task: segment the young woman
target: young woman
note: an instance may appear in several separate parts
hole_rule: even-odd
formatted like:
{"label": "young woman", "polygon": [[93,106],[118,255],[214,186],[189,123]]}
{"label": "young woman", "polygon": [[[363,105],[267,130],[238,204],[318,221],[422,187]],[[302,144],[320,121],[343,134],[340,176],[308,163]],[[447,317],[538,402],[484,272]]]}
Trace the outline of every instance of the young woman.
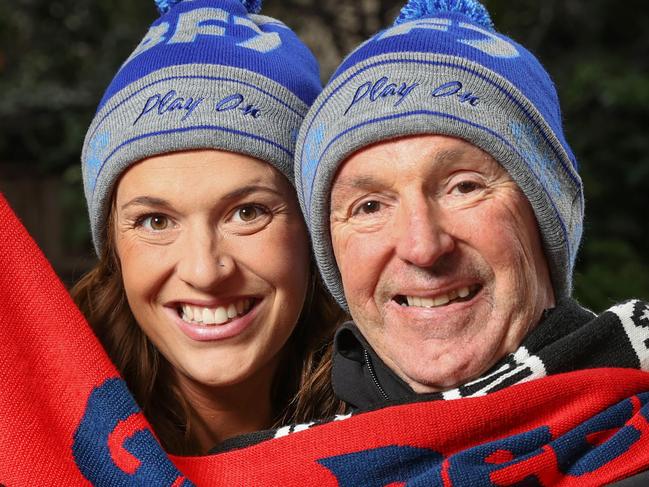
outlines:
{"label": "young woman", "polygon": [[[86,136],[82,158],[84,181],[94,243],[101,260],[77,285],[72,293],[169,453],[200,455],[227,438],[287,422],[331,415],[337,407],[325,375],[310,376],[320,362],[320,351],[336,323],[337,310],[324,296],[311,263],[308,238],[292,183],[292,156],[295,135],[306,109],[320,90],[317,64],[309,51],[286,26],[275,20],[250,13],[259,8],[237,0],[198,0],[159,5],[162,14],[111,82]],[[308,384],[308,400],[291,400],[302,384]]]}

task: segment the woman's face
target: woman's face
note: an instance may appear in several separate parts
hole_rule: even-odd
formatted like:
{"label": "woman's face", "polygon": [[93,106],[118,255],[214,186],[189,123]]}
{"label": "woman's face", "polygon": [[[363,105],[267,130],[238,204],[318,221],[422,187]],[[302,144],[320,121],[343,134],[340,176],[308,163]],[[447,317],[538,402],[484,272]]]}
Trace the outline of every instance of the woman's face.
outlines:
{"label": "woman's face", "polygon": [[147,159],[129,168],[118,182],[115,205],[115,239],[128,303],[139,325],[157,348],[175,368],[182,382],[216,387],[258,383],[259,379],[270,381],[276,368],[278,355],[296,325],[304,301],[309,275],[309,254],[307,234],[293,189],[285,177],[268,164],[244,155],[214,150],[202,150],[168,154]]}

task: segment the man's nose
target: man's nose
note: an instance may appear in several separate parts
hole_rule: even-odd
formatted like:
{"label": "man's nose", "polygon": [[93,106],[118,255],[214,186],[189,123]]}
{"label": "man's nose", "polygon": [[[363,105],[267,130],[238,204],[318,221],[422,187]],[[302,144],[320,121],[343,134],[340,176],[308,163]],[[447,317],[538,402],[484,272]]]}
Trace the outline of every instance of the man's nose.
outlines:
{"label": "man's nose", "polygon": [[440,210],[435,207],[435,203],[431,203],[422,197],[415,201],[401,205],[397,213],[397,221],[393,231],[397,256],[404,261],[416,266],[424,268],[431,267],[444,255],[451,253],[455,247],[455,239],[446,229],[446,224]]}
{"label": "man's nose", "polygon": [[212,228],[190,231],[180,248],[180,253],[176,269],[179,278],[191,287],[203,291],[208,292],[232,275],[236,268],[236,262],[232,255],[227,251],[227,246],[220,235]]}

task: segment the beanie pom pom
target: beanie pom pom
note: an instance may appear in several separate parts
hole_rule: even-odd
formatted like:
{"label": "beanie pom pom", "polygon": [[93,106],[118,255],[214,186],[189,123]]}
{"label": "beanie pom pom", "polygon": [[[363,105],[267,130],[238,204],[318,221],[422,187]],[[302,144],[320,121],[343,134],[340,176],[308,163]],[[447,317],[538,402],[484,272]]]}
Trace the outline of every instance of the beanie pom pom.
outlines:
{"label": "beanie pom pom", "polygon": [[240,0],[249,13],[253,14],[257,14],[261,11],[262,5],[262,0]]}
{"label": "beanie pom pom", "polygon": [[[182,2],[184,0],[154,0],[157,8],[161,15],[166,13],[175,5]],[[239,0],[241,4],[245,7],[248,12],[253,14],[257,14],[261,11],[262,5],[262,0]]]}
{"label": "beanie pom pom", "polygon": [[473,22],[486,28],[490,31],[495,31],[493,23],[487,10],[481,3],[476,0],[409,0],[407,4],[403,7],[393,25],[398,25],[406,22],[441,13],[457,12],[465,15]]}
{"label": "beanie pom pom", "polygon": [[157,8],[159,12],[161,15],[166,13],[176,4],[181,2],[183,0],[154,0]]}

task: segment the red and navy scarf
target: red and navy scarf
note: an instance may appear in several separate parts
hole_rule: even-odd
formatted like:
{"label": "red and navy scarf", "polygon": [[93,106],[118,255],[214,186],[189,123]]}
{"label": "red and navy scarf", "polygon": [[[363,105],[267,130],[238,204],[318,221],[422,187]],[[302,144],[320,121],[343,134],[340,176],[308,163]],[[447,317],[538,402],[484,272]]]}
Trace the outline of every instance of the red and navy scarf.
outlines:
{"label": "red and navy scarf", "polygon": [[[337,420],[293,434],[279,433],[276,438],[234,451],[203,457],[174,457],[164,452],[128,389],[42,254],[0,195],[0,484],[8,487],[33,485],[280,486],[417,486],[602,485],[649,469],[649,373],[629,368],[596,368],[548,376],[513,385],[484,396],[445,401],[426,401],[393,406]],[[649,308],[641,303],[632,302],[640,318],[649,320]],[[626,330],[632,324],[619,315],[619,324]]]}

